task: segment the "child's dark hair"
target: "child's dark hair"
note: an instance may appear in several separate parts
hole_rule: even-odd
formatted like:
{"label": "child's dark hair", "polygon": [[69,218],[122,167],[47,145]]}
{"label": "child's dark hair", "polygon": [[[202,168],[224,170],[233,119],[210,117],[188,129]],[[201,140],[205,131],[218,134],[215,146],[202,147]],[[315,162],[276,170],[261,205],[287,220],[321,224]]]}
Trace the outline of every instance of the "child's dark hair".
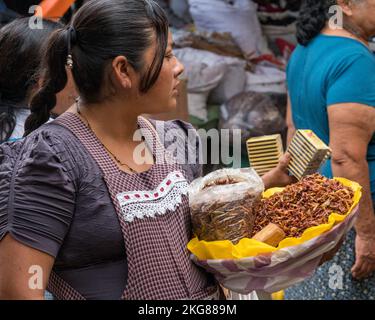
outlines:
{"label": "child's dark hair", "polygon": [[[28,118],[25,125],[25,136],[36,129],[48,120],[49,115],[56,103],[56,94],[66,86],[67,80],[66,65],[68,53],[72,55],[73,66],[72,73],[78,91],[82,100],[89,103],[100,102],[103,98],[103,88],[107,80],[107,67],[116,56],[125,56],[132,67],[141,74],[140,92],[145,93],[154,85],[159,76],[163,63],[168,41],[168,21],[162,9],[153,0],[93,0],[86,3],[81,7],[73,18],[69,27],[56,31],[50,39],[45,60],[46,66],[46,72],[43,85],[33,98],[31,104],[31,114]],[[156,38],[157,48],[154,59],[149,69],[145,71],[144,53],[151,45]]]}
{"label": "child's dark hair", "polygon": [[43,52],[43,46],[52,32],[63,26],[59,23],[43,20],[43,29],[34,29],[29,27],[29,18],[21,18],[13,21],[0,29],[0,142],[8,141],[16,125],[15,112],[15,108],[20,107],[26,108],[28,105],[28,99],[30,98],[31,90],[34,89],[37,82],[37,75],[41,63]]}

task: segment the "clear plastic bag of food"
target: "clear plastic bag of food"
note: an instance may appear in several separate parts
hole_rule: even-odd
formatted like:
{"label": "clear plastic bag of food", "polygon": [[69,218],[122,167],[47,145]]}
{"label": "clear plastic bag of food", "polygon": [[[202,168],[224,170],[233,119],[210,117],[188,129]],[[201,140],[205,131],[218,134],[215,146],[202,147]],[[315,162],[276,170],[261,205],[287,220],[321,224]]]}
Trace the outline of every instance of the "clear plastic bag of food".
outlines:
{"label": "clear plastic bag of food", "polygon": [[193,181],[189,190],[189,198],[192,217],[193,229],[194,234],[201,240],[209,241],[228,240],[235,244],[239,242],[242,238],[250,237],[253,229],[255,218],[254,210],[256,202],[260,200],[264,187],[262,180],[252,168],[246,168],[244,169],[222,169],[211,173],[204,177]]}

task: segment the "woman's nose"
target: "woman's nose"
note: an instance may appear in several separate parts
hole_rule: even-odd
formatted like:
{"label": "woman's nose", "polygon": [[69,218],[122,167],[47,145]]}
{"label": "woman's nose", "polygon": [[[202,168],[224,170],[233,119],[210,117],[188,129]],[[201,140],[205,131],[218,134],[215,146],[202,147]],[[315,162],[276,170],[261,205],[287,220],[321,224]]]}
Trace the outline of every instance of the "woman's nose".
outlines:
{"label": "woman's nose", "polygon": [[184,65],[179,61],[180,60],[176,58],[177,63],[176,61],[175,73],[176,77],[178,77],[183,73],[185,68],[184,69]]}

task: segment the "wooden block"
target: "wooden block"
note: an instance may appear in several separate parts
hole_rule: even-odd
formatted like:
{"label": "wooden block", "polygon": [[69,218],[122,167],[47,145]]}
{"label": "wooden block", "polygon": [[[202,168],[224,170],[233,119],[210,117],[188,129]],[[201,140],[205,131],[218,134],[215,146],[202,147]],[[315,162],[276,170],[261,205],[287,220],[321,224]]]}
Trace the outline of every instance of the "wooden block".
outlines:
{"label": "wooden block", "polygon": [[283,153],[282,139],[280,133],[275,135],[271,135],[258,137],[249,138],[247,141],[247,147],[249,162],[250,166],[255,169],[260,176],[276,167],[277,167],[279,160]]}
{"label": "wooden block", "polygon": [[283,230],[278,226],[274,224],[270,223],[253,237],[252,239],[254,239],[258,241],[263,242],[272,246],[277,247],[278,245],[286,236]]}
{"label": "wooden block", "polygon": [[288,166],[289,171],[296,177],[299,179],[307,175],[317,172],[321,166],[329,157],[331,152],[329,147],[322,141],[310,130],[297,130],[289,146],[288,147],[287,151],[291,156],[291,160]]}

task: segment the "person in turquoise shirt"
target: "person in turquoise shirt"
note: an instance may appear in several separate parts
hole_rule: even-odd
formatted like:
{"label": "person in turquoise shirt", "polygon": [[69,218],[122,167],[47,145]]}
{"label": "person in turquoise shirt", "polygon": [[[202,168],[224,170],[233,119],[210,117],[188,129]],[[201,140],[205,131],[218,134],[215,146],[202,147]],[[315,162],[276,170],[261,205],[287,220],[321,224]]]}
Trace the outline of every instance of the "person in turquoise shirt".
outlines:
{"label": "person in turquoise shirt", "polygon": [[[374,212],[375,192],[375,57],[368,47],[368,39],[375,34],[375,1],[367,0],[321,0],[305,0],[302,5],[297,28],[297,36],[299,43],[290,60],[287,70],[287,78],[289,94],[288,119],[289,139],[296,129],[312,129],[332,150],[332,159],[321,168],[321,173],[327,177],[340,176],[360,183],[363,188],[363,197],[360,204],[360,214],[354,229],[350,232],[343,245],[333,260],[321,267],[312,279],[287,290],[286,299],[375,299],[375,216]],[[331,272],[342,277],[337,288],[329,284]],[[341,12],[343,16],[343,25],[333,28],[331,23],[341,21],[334,19]],[[336,5],[339,10],[334,17],[329,13],[332,5]]]}

